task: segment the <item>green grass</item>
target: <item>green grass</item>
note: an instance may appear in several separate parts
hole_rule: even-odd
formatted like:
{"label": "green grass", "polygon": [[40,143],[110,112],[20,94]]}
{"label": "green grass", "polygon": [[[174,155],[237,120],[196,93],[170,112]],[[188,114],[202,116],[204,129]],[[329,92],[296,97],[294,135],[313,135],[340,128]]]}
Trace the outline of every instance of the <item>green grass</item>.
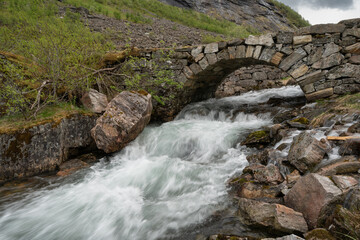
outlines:
{"label": "green grass", "polygon": [[59,121],[64,118],[70,116],[74,114],[84,114],[89,115],[94,114],[84,108],[80,108],[70,103],[63,102],[53,105],[48,106],[41,110],[37,115],[36,119],[24,119],[22,115],[17,114],[6,116],[0,118],[0,133],[4,133],[11,132],[21,129],[27,128],[41,124],[51,122],[55,122]]}
{"label": "green grass", "polygon": [[290,7],[276,0],[269,0],[269,2],[273,4],[279,9],[282,14],[284,14],[293,25],[299,28],[302,27],[310,26],[310,23],[306,20],[299,14]]}
{"label": "green grass", "polygon": [[251,34],[259,34],[256,30],[250,27],[241,26],[226,20],[220,20],[195,11],[175,7],[162,3],[157,0],[67,0],[66,3],[79,7],[84,7],[92,11],[103,14],[108,16],[140,23],[147,23],[151,22],[150,18],[155,15],[159,18],[164,18],[184,25],[201,29],[231,37],[246,37]]}

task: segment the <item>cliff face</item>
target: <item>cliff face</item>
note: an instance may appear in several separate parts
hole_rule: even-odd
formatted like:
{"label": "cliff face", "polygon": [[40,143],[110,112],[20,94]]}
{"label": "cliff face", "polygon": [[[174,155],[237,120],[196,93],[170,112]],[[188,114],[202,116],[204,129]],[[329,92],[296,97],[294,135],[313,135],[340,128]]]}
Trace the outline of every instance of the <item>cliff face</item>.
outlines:
{"label": "cliff face", "polygon": [[294,27],[289,21],[272,3],[267,0],[158,0],[160,1],[174,6],[191,9],[219,18],[223,18],[241,25],[251,26],[261,32],[276,32],[280,30],[285,31],[293,31]]}

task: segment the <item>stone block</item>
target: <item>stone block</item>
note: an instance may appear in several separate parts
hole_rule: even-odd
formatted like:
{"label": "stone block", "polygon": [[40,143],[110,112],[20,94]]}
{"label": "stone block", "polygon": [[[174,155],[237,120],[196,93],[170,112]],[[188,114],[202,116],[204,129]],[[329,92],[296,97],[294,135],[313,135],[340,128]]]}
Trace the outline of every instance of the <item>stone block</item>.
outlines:
{"label": "stone block", "polygon": [[353,36],[359,38],[360,38],[360,28],[350,28],[352,29],[347,29],[343,32],[342,36],[344,37],[349,36]]}
{"label": "stone block", "polygon": [[199,46],[197,47],[193,49],[192,48],[191,54],[193,57],[194,58],[195,58],[200,54],[203,52],[204,46]]}
{"label": "stone block", "polygon": [[204,53],[206,54],[209,53],[215,53],[219,51],[219,47],[218,43],[209,43],[211,44],[207,44],[205,47]]}
{"label": "stone block", "polygon": [[341,64],[344,58],[344,56],[340,53],[336,53],[324,58],[323,58],[316,62],[312,65],[312,68],[317,69],[327,69]]}
{"label": "stone block", "polygon": [[313,36],[313,41],[311,42],[315,45],[321,45],[332,42],[337,43],[341,42],[340,41],[341,34],[340,33],[337,33],[333,34],[325,34],[317,35]]}
{"label": "stone block", "polygon": [[226,48],[227,47],[227,43],[223,41],[219,42],[218,41],[218,46],[219,50],[222,50]]}
{"label": "stone block", "polygon": [[308,72],[309,68],[306,64],[305,64],[301,65],[301,66],[290,73],[291,76],[296,79],[304,75]]}
{"label": "stone block", "polygon": [[254,59],[259,59],[261,53],[262,47],[263,46],[257,45],[255,48],[253,56]]}
{"label": "stone block", "polygon": [[314,48],[308,58],[308,61],[307,61],[309,65],[311,65],[320,60],[321,60],[322,55],[324,50],[322,46],[321,47],[317,47],[315,50]]}
{"label": "stone block", "polygon": [[310,102],[313,101],[324,98],[332,96],[334,94],[334,90],[333,88],[329,88],[327,89],[326,89],[312,93],[308,94],[305,94],[306,99]]}
{"label": "stone block", "polygon": [[345,48],[345,52],[349,53],[356,54],[360,55],[360,42],[357,43],[349,46],[348,46]]}
{"label": "stone block", "polygon": [[218,61],[225,60],[229,60],[230,58],[229,53],[227,49],[225,49],[221,50],[218,54],[217,52],[217,57]]}
{"label": "stone block", "polygon": [[325,72],[320,70],[313,72],[302,77],[297,79],[297,82],[302,85],[306,85],[312,83],[313,83],[322,79],[323,77],[324,79]]}
{"label": "stone block", "polygon": [[205,54],[204,56],[204,53],[199,53],[201,54],[198,54],[194,60],[196,61],[194,62],[199,62],[200,60],[204,58]]}
{"label": "stone block", "polygon": [[246,46],[244,45],[239,45],[241,46],[237,46],[236,49],[236,57],[237,59],[241,58],[245,58],[246,56]]}
{"label": "stone block", "polygon": [[256,36],[251,35],[245,40],[245,44],[250,45],[259,45],[271,47],[274,45],[274,42],[271,34],[264,34],[266,35]]}
{"label": "stone block", "polygon": [[190,65],[190,68],[192,72],[196,75],[200,73],[201,71],[202,73],[202,68],[198,65],[200,64],[194,63]]}
{"label": "stone block", "polygon": [[186,77],[186,78],[190,79],[194,78],[194,74],[191,69],[187,66],[185,66],[183,70],[183,72]]}
{"label": "stone block", "polygon": [[283,47],[281,50],[281,52],[287,55],[288,55],[292,54],[294,50],[293,49],[291,46],[286,46],[288,47]]}
{"label": "stone block", "polygon": [[267,62],[270,62],[275,54],[276,52],[276,50],[275,49],[267,48],[265,49],[264,49],[259,59],[260,60]]}
{"label": "stone block", "polygon": [[360,92],[360,84],[344,84],[334,87],[334,93],[337,94],[341,95],[345,94],[352,93]]}
{"label": "stone block", "polygon": [[345,64],[339,67],[333,69],[329,71],[328,75],[328,79],[350,78],[358,78],[360,75],[360,66],[348,63]]}
{"label": "stone block", "polygon": [[200,68],[201,67],[204,71],[209,65],[209,64],[207,60],[208,59],[204,57],[203,59],[199,61]]}
{"label": "stone block", "polygon": [[360,64],[360,55],[353,55],[355,56],[351,56],[349,60],[349,63],[358,64]]}
{"label": "stone block", "polygon": [[105,94],[101,93],[94,89],[91,89],[85,93],[80,100],[83,105],[88,109],[95,113],[100,113],[104,112],[108,104],[107,98]]}
{"label": "stone block", "polygon": [[348,37],[343,37],[339,43],[341,46],[346,46],[344,47],[349,46],[354,44],[358,41],[357,40],[355,37],[351,36],[346,36]]}
{"label": "stone block", "polygon": [[329,56],[340,51],[341,49],[342,48],[334,43],[329,43],[325,45],[325,49],[322,55],[322,58],[328,57]]}
{"label": "stone block", "polygon": [[244,39],[235,39],[231,40],[227,42],[228,46],[237,46],[241,45],[244,41]]}
{"label": "stone block", "polygon": [[209,64],[209,65],[213,65],[217,63],[217,57],[215,53],[210,53],[212,54],[206,54],[206,58]]}
{"label": "stone block", "polygon": [[291,44],[293,40],[294,33],[292,32],[279,32],[276,37],[276,42],[280,44]]}
{"label": "stone block", "polygon": [[330,33],[342,33],[345,29],[345,25],[343,24],[319,24],[317,25],[310,26],[308,27],[300,28],[299,30],[295,31],[295,35],[299,35],[312,34],[312,35]]}
{"label": "stone block", "polygon": [[271,62],[271,63],[275,65],[279,65],[284,56],[284,54],[280,52],[276,52],[274,56],[272,57]]}
{"label": "stone block", "polygon": [[310,35],[305,35],[301,36],[294,36],[293,39],[293,43],[294,45],[298,45],[310,43],[312,42],[312,36]]}
{"label": "stone block", "polygon": [[307,56],[307,54],[304,50],[303,48],[297,48],[292,54],[284,59],[281,63],[279,67],[283,70],[286,71],[290,69],[294,64],[303,58]]}
{"label": "stone block", "polygon": [[252,75],[253,80],[259,81],[262,80],[266,80],[267,78],[267,74],[264,72],[254,72]]}
{"label": "stone block", "polygon": [[254,46],[247,46],[246,53],[246,58],[251,58],[253,55],[254,50]]}
{"label": "stone block", "polygon": [[292,208],[296,211],[301,212],[306,220],[310,228],[315,228],[317,221],[321,208],[331,201],[335,197],[342,193],[340,189],[328,178],[317,174],[311,173],[299,179],[291,190],[287,194],[284,198],[285,202],[285,205]]}
{"label": "stone block", "polygon": [[230,59],[235,59],[236,57],[236,47],[228,47],[228,50]]}

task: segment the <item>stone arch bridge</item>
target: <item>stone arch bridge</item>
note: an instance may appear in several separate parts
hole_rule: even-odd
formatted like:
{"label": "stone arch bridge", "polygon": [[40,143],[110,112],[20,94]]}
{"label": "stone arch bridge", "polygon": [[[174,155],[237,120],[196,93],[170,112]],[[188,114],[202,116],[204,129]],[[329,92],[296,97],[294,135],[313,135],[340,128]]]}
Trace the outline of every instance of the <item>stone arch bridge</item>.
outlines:
{"label": "stone arch bridge", "polygon": [[[303,90],[308,101],[313,101],[317,99],[354,92],[360,92],[360,19],[343,20],[337,24],[323,24],[302,28],[294,32],[282,32],[257,36],[250,36],[246,39],[239,39],[227,42],[220,42],[197,46],[177,48],[168,62],[169,66],[175,73],[175,80],[184,84],[183,89],[176,92],[172,105],[163,107],[162,113],[170,117],[178,112],[184,106],[190,102],[198,101],[213,97],[217,87],[227,75],[241,67],[259,64],[264,65],[273,65],[286,72],[293,77]],[[158,51],[154,50],[146,53],[147,56],[156,56]]]}

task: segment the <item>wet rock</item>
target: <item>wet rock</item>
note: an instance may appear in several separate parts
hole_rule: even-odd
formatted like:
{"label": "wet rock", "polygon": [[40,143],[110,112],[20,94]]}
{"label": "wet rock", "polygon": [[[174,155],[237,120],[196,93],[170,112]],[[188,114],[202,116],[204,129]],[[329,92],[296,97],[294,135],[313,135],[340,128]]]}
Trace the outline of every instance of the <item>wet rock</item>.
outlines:
{"label": "wet rock", "polygon": [[284,198],[286,206],[290,207],[297,211],[302,212],[310,228],[315,228],[320,211],[323,206],[324,206],[334,198],[342,193],[340,189],[334,185],[334,184],[329,178],[316,174],[311,173],[299,179],[294,186],[288,193]]}
{"label": "wet rock", "polygon": [[328,151],[329,147],[327,143],[324,143],[314,138],[311,133],[304,132],[295,137],[290,148],[288,158],[289,162],[296,167],[299,171],[303,173],[314,168],[323,158],[326,152]]}
{"label": "wet rock", "polygon": [[268,227],[274,230],[274,231],[290,233],[297,232],[307,232],[308,228],[304,218],[302,214],[293,210],[293,209],[287,207],[279,204],[271,204],[258,201],[241,198],[239,201],[237,216],[239,217],[240,221],[247,225],[261,227]]}
{"label": "wet rock", "polygon": [[294,185],[298,180],[299,178],[300,180],[301,176],[298,170],[294,170],[294,171],[287,175],[286,176],[286,182],[291,185]]}
{"label": "wet rock", "polygon": [[335,183],[338,188],[344,191],[348,189],[357,185],[358,184],[358,180],[350,176],[335,175],[331,177],[334,183]]}
{"label": "wet rock", "polygon": [[296,235],[292,234],[291,235],[283,236],[284,237],[272,238],[265,238],[261,240],[304,240],[304,239]]}
{"label": "wet rock", "polygon": [[335,237],[331,235],[332,234],[325,229],[323,228],[317,228],[305,234],[304,235],[306,239],[307,240],[336,240],[336,238]]}
{"label": "wet rock", "polygon": [[281,192],[282,186],[278,185],[264,185],[259,183],[255,183],[250,181],[251,182],[246,182],[241,185],[237,194],[240,197],[250,199],[265,199],[263,198],[275,199],[281,196]]}
{"label": "wet rock", "polygon": [[91,134],[95,141],[98,148],[103,150],[107,153],[115,152],[125,147],[128,143],[136,138],[143,130],[150,120],[152,108],[151,99],[151,95],[146,93],[130,92],[124,91],[116,96],[108,105],[105,112],[96,122],[96,126],[91,130]]}
{"label": "wet rock", "polygon": [[271,142],[270,136],[268,131],[262,130],[258,130],[260,131],[256,131],[249,134],[246,138],[241,144],[241,145],[245,145],[248,147],[255,147],[260,149],[263,148]]}
{"label": "wet rock", "polygon": [[100,113],[104,112],[106,107],[108,104],[108,103],[106,95],[101,93],[94,89],[91,89],[83,95],[80,101],[85,107],[95,113]]}
{"label": "wet rock", "polygon": [[360,168],[360,163],[359,161],[349,162],[344,161],[341,161],[334,163],[324,167],[317,171],[317,173],[322,175],[325,176],[330,176],[340,174],[342,174],[357,173]]}
{"label": "wet rock", "polygon": [[266,166],[259,164],[254,164],[247,167],[243,170],[243,173],[249,173],[253,175],[254,181],[261,183],[272,184],[280,183],[284,181],[283,177],[281,175],[278,167],[273,164],[269,164]]}
{"label": "wet rock", "polygon": [[74,159],[67,161],[60,165],[59,167],[60,171],[58,171],[56,175],[59,176],[66,176],[71,174],[78,170],[79,170],[83,168],[89,167],[89,165],[88,164],[84,162],[79,159]]}
{"label": "wet rock", "polygon": [[349,139],[344,142],[340,147],[339,152],[340,155],[355,155],[360,156],[360,138],[358,139]]}
{"label": "wet rock", "polygon": [[354,124],[348,128],[347,132],[352,133],[360,133],[360,122]]}

